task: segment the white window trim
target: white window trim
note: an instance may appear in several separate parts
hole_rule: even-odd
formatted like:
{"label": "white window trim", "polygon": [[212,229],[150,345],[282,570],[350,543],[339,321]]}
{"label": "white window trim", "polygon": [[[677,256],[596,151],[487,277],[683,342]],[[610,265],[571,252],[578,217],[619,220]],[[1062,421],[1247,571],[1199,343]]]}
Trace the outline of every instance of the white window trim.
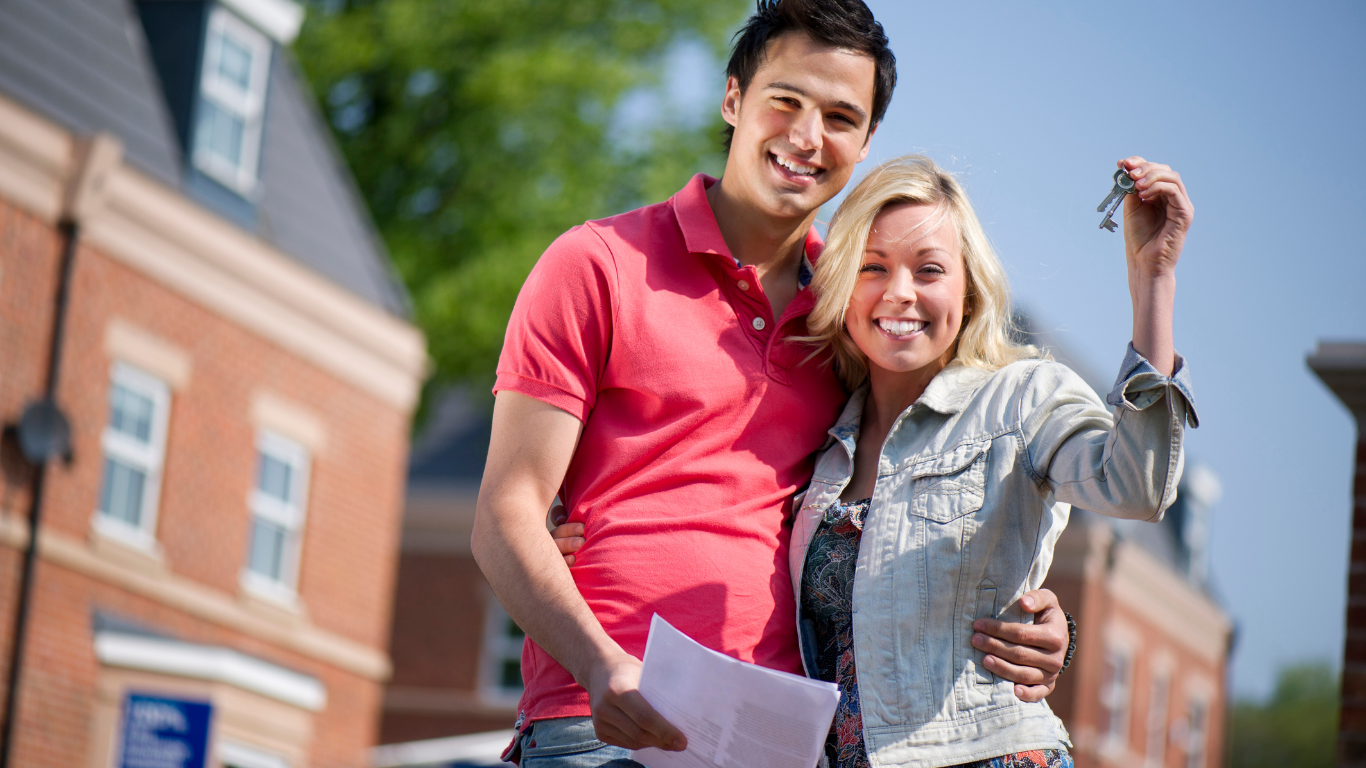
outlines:
{"label": "white window trim", "polygon": [[283,757],[274,753],[265,751],[258,748],[237,742],[225,740],[219,744],[217,752],[221,765],[231,765],[237,768],[290,768],[290,763]]}
{"label": "white window trim", "polygon": [[[1108,725],[1107,729],[1101,736],[1104,751],[1111,754],[1126,751],[1129,747],[1133,710],[1135,670],[1135,654],[1127,644],[1112,642],[1106,650],[1105,667],[1110,667],[1112,655],[1124,658],[1123,700],[1119,702],[1120,692],[1116,690],[1116,680],[1112,677],[1104,680],[1101,692],[1101,702],[1107,713]],[[1116,704],[1122,704],[1122,708],[1117,708]],[[1117,712],[1120,716],[1115,718]]]}
{"label": "white window trim", "polygon": [[[1151,669],[1148,682],[1149,691],[1148,710],[1146,714],[1147,729],[1144,750],[1144,758],[1148,765],[1156,768],[1165,764],[1166,753],[1169,746],[1170,703],[1172,695],[1173,674],[1169,664],[1161,664],[1155,663]],[[1156,695],[1160,690],[1162,696],[1160,700]]]}
{"label": "white window trim", "polygon": [[145,471],[146,481],[143,491],[139,525],[133,526],[123,520],[107,515],[101,507],[103,502],[102,495],[105,478],[101,475],[100,496],[92,522],[93,529],[103,535],[134,547],[151,552],[156,552],[156,533],[170,402],[170,388],[164,381],[124,363],[115,361],[111,371],[109,393],[116,384],[152,399],[153,407],[148,444],[144,445],[113,429],[107,416],[102,438],[101,473],[106,455],[132,464]]}
{"label": "white window trim", "polygon": [[[1209,749],[1208,745],[1212,715],[1210,699],[1200,694],[1190,694],[1186,699],[1184,751],[1185,755],[1184,768],[1207,768],[1209,760]],[[1199,730],[1193,727],[1191,714],[1196,707],[1200,707],[1203,717]]]}
{"label": "white window trim", "polygon": [[[248,530],[246,559],[241,574],[241,583],[244,589],[256,596],[293,608],[297,606],[297,578],[301,558],[303,531],[306,515],[311,457],[307,449],[295,442],[272,432],[264,430],[258,433],[256,444],[258,474],[261,454],[268,454],[290,465],[292,483],[291,498],[297,501],[294,505],[285,504],[264,494],[255,486],[260,477],[254,477],[252,490],[247,494],[251,525]],[[256,517],[261,517],[288,529],[282,557],[281,580],[276,580],[251,570],[250,563],[253,530]]]}
{"label": "white window trim", "polygon": [[[199,170],[244,196],[250,196],[256,188],[263,128],[262,120],[268,81],[271,50],[271,43],[263,34],[222,7],[215,7],[210,15],[201,70],[200,97],[244,120],[241,166],[235,166],[200,146],[198,119],[194,125],[193,162]],[[212,49],[224,35],[252,51],[252,67],[246,96],[242,97],[235,87],[220,83],[216,69],[217,57]]]}
{"label": "white window trim", "polygon": [[304,8],[292,0],[221,0],[223,4],[231,8],[248,21],[254,24],[280,43],[287,46],[293,42],[297,35],[305,15]]}
{"label": "white window trim", "polygon": [[[490,591],[486,596],[486,606],[483,637],[481,648],[479,672],[479,687],[481,698],[490,706],[515,707],[523,692],[521,688],[506,688],[500,685],[502,662],[512,656],[514,641],[506,635],[504,629],[510,617]],[[517,643],[516,656],[520,661],[522,644]]]}
{"label": "white window trim", "polygon": [[193,679],[224,683],[311,711],[322,711],[327,701],[326,687],[317,678],[290,670],[228,648],[196,644],[175,640],[114,632],[96,632],[94,648],[96,658],[106,666],[150,672]]}

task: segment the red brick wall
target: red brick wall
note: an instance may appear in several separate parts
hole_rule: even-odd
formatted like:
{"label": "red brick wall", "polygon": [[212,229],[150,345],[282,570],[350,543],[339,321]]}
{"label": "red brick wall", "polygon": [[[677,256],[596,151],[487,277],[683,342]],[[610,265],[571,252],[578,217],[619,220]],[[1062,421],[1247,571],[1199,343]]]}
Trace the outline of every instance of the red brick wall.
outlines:
{"label": "red brick wall", "polygon": [[112,317],[121,317],[188,352],[194,363],[187,389],[173,392],[157,534],[173,571],[224,591],[236,593],[245,553],[249,516],[246,499],[255,477],[255,429],[249,418],[251,393],[261,386],[304,405],[325,420],[327,443],[312,462],[299,590],[316,624],[368,645],[382,648],[387,639],[387,626],[408,440],[407,418],[398,410],[344,383],[89,248],[81,248],[74,276],[59,398],[72,420],[76,462],[54,471],[47,526],[84,536],[96,505],[100,479],[100,437],[106,422],[110,361],[103,351],[105,329]]}
{"label": "red brick wall", "polygon": [[[0,420],[7,424],[16,422],[26,403],[41,395],[46,374],[49,339],[56,288],[61,239],[54,228],[0,201],[0,362]],[[14,444],[8,442],[0,456],[0,509],[27,510],[29,473],[19,460]]]}
{"label": "red brick wall", "polygon": [[364,766],[364,751],[375,743],[380,686],[307,657],[184,615],[180,612],[49,563],[39,565],[39,592],[33,604],[20,710],[18,752],[14,755],[16,766],[83,766],[87,758],[89,718],[99,667],[94,655],[90,616],[95,608],[142,621],[186,641],[227,646],[320,679],[328,691],[327,707],[316,715],[310,766]]}
{"label": "red brick wall", "polygon": [[[107,323],[118,316],[189,353],[193,365],[187,388],[173,391],[156,534],[171,572],[237,596],[250,519],[246,499],[255,475],[255,429],[250,419],[251,395],[259,387],[304,405],[325,422],[325,446],[313,456],[298,589],[313,625],[376,649],[387,643],[408,438],[407,414],[232,323],[90,247],[81,246],[75,264],[58,398],[72,422],[75,461],[52,467],[46,492],[44,528],[85,541],[97,502],[101,471],[100,436],[106,422],[110,361],[103,348]],[[40,563],[22,695],[18,765],[74,766],[84,763],[95,672],[90,613],[97,607],[167,630],[189,641],[221,643],[321,678],[328,690],[328,708],[317,716],[312,766],[363,765],[364,748],[375,743],[381,686],[357,676],[187,616],[46,563]],[[54,229],[0,201],[0,388],[0,419],[10,423],[41,388],[60,240]],[[0,651],[7,662],[17,553],[0,546]],[[27,516],[26,478],[5,459],[0,496],[4,508]]]}
{"label": "red brick wall", "polygon": [[488,586],[472,556],[449,553],[407,553],[401,556],[395,601],[391,652],[395,671],[390,683],[394,687],[452,691],[462,696],[472,705],[467,711],[425,712],[410,709],[386,710],[381,723],[380,743],[393,743],[509,728],[514,724],[511,713],[477,711],[476,704]]}
{"label": "red brick wall", "polygon": [[436,714],[386,711],[381,720],[380,734],[381,744],[392,744],[509,729],[514,725],[513,717],[503,715],[488,715],[465,713]]}
{"label": "red brick wall", "polygon": [[446,554],[426,554],[404,553],[401,558],[394,607],[393,633],[390,648],[395,670],[390,684],[398,686],[440,687],[474,691],[477,684],[485,608],[483,593],[487,585],[473,558]]}
{"label": "red brick wall", "polygon": [[1342,686],[1338,754],[1340,766],[1366,766],[1366,437],[1357,443],[1353,487],[1353,515]]}

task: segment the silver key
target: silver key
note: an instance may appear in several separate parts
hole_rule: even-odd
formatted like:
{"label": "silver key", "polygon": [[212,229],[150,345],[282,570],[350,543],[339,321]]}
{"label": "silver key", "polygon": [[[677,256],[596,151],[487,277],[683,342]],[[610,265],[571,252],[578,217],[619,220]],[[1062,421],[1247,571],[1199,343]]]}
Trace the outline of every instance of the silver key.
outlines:
{"label": "silver key", "polygon": [[1101,228],[1114,232],[1117,226],[1112,217],[1122,202],[1125,196],[1136,192],[1134,180],[1129,176],[1127,172],[1121,169],[1116,171],[1113,177],[1116,184],[1109,194],[1097,208],[1097,212],[1105,211],[1105,216],[1100,225]]}

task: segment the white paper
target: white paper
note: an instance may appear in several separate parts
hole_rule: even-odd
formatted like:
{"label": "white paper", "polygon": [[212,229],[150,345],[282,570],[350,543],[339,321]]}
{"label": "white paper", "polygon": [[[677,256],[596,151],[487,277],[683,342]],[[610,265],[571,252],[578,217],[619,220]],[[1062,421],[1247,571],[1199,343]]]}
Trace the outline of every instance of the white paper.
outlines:
{"label": "white paper", "polygon": [[689,746],[681,753],[649,748],[632,752],[632,758],[650,768],[813,768],[820,758],[840,698],[836,685],[742,662],[702,646],[654,614],[645,653],[639,691],[661,715],[685,734]]}

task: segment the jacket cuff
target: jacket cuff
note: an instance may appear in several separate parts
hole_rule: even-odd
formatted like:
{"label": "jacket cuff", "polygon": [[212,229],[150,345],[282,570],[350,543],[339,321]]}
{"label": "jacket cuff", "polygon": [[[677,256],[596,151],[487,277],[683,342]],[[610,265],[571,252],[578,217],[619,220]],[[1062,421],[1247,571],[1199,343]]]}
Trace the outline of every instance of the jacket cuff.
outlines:
{"label": "jacket cuff", "polygon": [[1191,428],[1197,428],[1199,422],[1188,369],[1182,356],[1178,353],[1174,354],[1174,374],[1170,377],[1164,376],[1145,358],[1135,350],[1130,342],[1115,385],[1105,400],[1111,406],[1126,408],[1133,411],[1141,411],[1156,403],[1165,395],[1179,396],[1184,400],[1187,422]]}

